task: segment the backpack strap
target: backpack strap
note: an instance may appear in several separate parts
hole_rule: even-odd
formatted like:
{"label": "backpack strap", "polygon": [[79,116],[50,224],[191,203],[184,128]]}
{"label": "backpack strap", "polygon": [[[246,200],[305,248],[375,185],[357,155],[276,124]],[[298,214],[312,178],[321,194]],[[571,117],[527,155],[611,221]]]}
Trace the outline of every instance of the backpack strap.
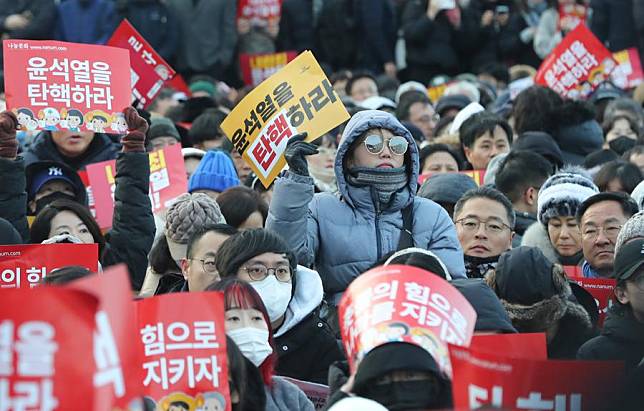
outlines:
{"label": "backpack strap", "polygon": [[402,228],[398,246],[397,251],[401,250],[415,246],[413,236],[413,218],[414,202],[412,201],[409,205],[402,210],[403,227]]}

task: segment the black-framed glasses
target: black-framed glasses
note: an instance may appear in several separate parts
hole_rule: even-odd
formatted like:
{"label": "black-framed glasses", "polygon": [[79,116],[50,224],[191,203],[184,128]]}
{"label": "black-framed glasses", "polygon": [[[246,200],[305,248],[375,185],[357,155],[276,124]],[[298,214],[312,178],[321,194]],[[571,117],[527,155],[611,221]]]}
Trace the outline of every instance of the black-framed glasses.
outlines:
{"label": "black-framed glasses", "polygon": [[195,258],[189,260],[193,261],[197,261],[201,262],[202,267],[203,271],[207,272],[208,273],[213,273],[217,272],[215,261],[214,259],[193,259]]}
{"label": "black-framed glasses", "polygon": [[278,281],[283,282],[290,282],[292,277],[290,266],[286,265],[275,267],[267,267],[262,264],[254,264],[243,267],[243,268],[248,274],[252,281],[259,281],[263,280],[268,277],[271,273],[275,276]]}
{"label": "black-framed glasses", "polygon": [[484,224],[484,229],[488,232],[494,234],[500,234],[506,229],[513,230],[510,226],[502,222],[495,219],[492,219],[484,221],[474,217],[467,217],[454,222],[459,224],[467,231],[474,232],[478,231],[481,224]]}
{"label": "black-framed glasses", "polygon": [[377,155],[381,153],[384,149],[385,142],[386,142],[392,154],[397,155],[402,155],[406,153],[409,144],[405,137],[399,136],[394,136],[387,139],[377,134],[371,134],[365,137],[364,143],[365,147],[370,154]]}

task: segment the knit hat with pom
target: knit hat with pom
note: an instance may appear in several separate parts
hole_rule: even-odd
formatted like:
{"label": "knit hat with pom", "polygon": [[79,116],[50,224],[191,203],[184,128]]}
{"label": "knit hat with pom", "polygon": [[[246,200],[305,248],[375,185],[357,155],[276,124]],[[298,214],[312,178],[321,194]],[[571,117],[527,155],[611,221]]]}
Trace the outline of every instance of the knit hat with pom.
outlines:
{"label": "knit hat with pom", "polygon": [[579,167],[570,166],[564,168],[560,171],[549,178],[542,186],[539,192],[538,203],[538,221],[547,226],[549,220],[554,217],[575,217],[580,205],[589,197],[599,192],[598,188],[593,182],[589,174],[583,169]]}

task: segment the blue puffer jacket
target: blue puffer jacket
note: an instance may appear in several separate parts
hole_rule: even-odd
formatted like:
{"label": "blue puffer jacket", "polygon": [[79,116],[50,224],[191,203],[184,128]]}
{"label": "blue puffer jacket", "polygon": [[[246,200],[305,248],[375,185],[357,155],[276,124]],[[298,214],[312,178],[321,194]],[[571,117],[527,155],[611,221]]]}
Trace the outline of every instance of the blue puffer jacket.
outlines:
{"label": "blue puffer jacket", "polygon": [[[419,158],[418,149],[410,133],[391,115],[382,111],[369,110],[356,113],[349,122],[342,136],[335,161],[335,172],[338,183],[339,196],[326,193],[314,194],[314,179],[290,173],[276,181],[266,227],[280,234],[296,253],[300,264],[315,267],[322,279],[325,291],[332,303],[337,303],[337,294],[343,292],[354,279],[374,264],[383,256],[397,249],[403,223],[401,210],[413,202],[413,236],[415,245],[433,251],[443,260],[453,278],[465,277],[463,255],[454,226],[447,213],[437,204],[429,200],[415,196],[419,169]],[[369,187],[356,187],[348,184],[344,175],[343,160],[353,142],[366,131],[373,128],[384,128],[404,137],[409,141],[408,155],[411,159],[411,169],[407,187],[397,193],[389,208],[377,212]]]}

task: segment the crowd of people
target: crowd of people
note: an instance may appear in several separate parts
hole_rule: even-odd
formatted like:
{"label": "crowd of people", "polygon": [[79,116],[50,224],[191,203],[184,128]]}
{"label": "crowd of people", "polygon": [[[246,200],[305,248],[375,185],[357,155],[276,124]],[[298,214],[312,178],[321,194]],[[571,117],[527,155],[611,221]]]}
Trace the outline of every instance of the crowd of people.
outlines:
{"label": "crowd of people", "polygon": [[[444,409],[452,405],[451,382],[427,351],[409,343],[388,343],[371,350],[352,374],[341,341],[337,305],[353,280],[375,266],[398,264],[420,267],[450,282],[466,297],[478,314],[474,333],[546,333],[548,359],[623,360],[627,384],[615,409],[643,409],[644,369],[644,84],[626,91],[609,82],[600,85],[587,101],[571,101],[532,81],[540,64],[572,28],[560,22],[560,6],[584,5],[586,23],[611,52],[634,47],[644,51],[644,7],[640,1],[505,0],[283,0],[280,18],[266,21],[237,18],[236,0],[28,0],[2,3],[2,38],[52,39],[103,45],[123,17],[128,19],[151,45],[186,78],[191,95],[164,87],[147,109],[122,108],[129,129],[126,135],[64,131],[19,131],[15,112],[0,112],[0,244],[97,243],[101,269],[123,263],[127,266],[135,298],[204,291],[223,291],[234,410],[314,410],[312,402],[284,376],[329,386],[328,410],[399,410]],[[220,124],[252,87],[242,85],[237,58],[240,53],[263,53],[285,50],[314,50],[351,119],[312,141],[303,133],[290,138],[284,154],[288,166],[267,189],[225,135]],[[147,153],[180,144],[189,187],[166,211],[153,213],[149,196],[150,168]],[[90,164],[116,159],[113,221],[109,231],[103,232],[88,207],[90,199],[79,174]],[[602,325],[596,301],[567,273],[572,266],[585,278],[615,278],[614,298]],[[43,280],[47,284],[62,284],[90,274],[86,269],[67,266]],[[442,87],[439,97],[427,91]]]}

